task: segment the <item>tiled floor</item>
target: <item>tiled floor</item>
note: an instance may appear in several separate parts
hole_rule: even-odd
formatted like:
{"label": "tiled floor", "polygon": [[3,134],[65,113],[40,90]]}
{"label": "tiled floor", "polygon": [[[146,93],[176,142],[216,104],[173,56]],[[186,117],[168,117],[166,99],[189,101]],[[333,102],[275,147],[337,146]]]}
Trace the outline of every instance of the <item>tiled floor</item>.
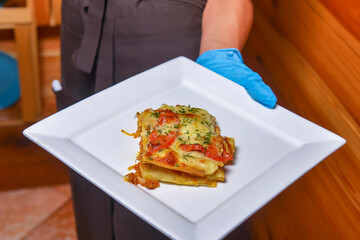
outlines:
{"label": "tiled floor", "polygon": [[0,240],[36,240],[40,239],[45,240],[76,240],[75,224],[73,212],[73,207],[69,185],[60,185],[58,186],[16,190],[0,192]]}

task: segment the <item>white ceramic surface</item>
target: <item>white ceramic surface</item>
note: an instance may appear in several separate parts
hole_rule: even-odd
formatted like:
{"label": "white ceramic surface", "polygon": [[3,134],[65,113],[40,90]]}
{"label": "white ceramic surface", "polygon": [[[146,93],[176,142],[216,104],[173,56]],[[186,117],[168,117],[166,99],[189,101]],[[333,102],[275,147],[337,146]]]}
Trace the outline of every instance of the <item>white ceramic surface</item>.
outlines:
{"label": "white ceramic surface", "polygon": [[[24,131],[25,135],[110,195],[115,199],[168,236],[177,239],[218,239],[223,237],[310,169],[345,143],[344,139],[298,116],[279,106],[274,109],[267,109],[251,99],[242,87],[183,57],[179,57],[135,76],[49,117],[35,124]],[[136,112],[149,108],[157,108],[164,103],[171,105],[183,104],[206,109],[216,117],[223,135],[235,138],[236,150],[234,164],[226,166],[226,183],[218,183],[218,188],[191,187],[163,184],[155,190],[149,190],[124,182],[122,178],[128,172],[127,168],[134,163],[138,150],[138,140],[121,133],[121,129],[131,132],[136,131]]]}

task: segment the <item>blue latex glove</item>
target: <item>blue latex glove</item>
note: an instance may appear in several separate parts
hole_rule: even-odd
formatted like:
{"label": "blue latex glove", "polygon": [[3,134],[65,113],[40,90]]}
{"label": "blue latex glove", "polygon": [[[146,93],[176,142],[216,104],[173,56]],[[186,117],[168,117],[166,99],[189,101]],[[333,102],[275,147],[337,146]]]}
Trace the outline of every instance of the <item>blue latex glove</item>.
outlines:
{"label": "blue latex glove", "polygon": [[267,107],[272,108],[276,105],[277,99],[270,87],[265,84],[259,74],[254,72],[243,63],[242,57],[240,53],[237,49],[233,48],[225,49],[210,50],[203,53],[196,61],[199,64],[219,74],[244,87],[252,98]]}

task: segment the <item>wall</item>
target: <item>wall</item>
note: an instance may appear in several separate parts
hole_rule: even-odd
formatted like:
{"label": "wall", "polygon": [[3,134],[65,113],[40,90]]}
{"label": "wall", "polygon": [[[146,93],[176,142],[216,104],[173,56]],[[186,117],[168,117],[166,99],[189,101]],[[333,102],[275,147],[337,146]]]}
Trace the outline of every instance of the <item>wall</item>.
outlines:
{"label": "wall", "polygon": [[360,139],[360,100],[360,29],[360,3],[356,0],[337,1],[324,0],[255,0],[255,22],[244,53],[247,64],[260,73],[274,90],[279,98],[279,104],[312,121],[338,134],[347,140],[346,145],[325,160],[301,178],[248,220],[253,239],[358,239],[360,235]]}

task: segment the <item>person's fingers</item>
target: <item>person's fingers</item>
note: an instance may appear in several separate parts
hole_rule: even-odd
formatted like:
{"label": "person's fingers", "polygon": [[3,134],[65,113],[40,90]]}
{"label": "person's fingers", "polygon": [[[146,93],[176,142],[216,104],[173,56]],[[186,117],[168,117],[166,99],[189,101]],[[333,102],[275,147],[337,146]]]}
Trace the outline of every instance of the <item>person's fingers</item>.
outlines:
{"label": "person's fingers", "polygon": [[277,99],[271,88],[264,83],[260,75],[253,71],[248,67],[244,64],[240,53],[235,49],[224,49],[222,50],[211,50],[204,53],[198,58],[196,62],[213,71],[219,74],[244,87],[252,98],[262,104],[266,107],[270,108],[274,108],[276,104]]}
{"label": "person's fingers", "polygon": [[265,84],[262,80],[251,80],[246,83],[244,87],[252,98],[257,101],[259,102],[268,108],[274,108],[276,104],[277,100],[277,99],[275,95],[269,86]]}
{"label": "person's fingers", "polygon": [[263,82],[261,76],[255,72],[254,72],[244,64],[239,65],[231,71],[231,79],[244,87],[252,98],[265,106],[269,108],[274,108],[276,104],[277,99],[270,87]]}

